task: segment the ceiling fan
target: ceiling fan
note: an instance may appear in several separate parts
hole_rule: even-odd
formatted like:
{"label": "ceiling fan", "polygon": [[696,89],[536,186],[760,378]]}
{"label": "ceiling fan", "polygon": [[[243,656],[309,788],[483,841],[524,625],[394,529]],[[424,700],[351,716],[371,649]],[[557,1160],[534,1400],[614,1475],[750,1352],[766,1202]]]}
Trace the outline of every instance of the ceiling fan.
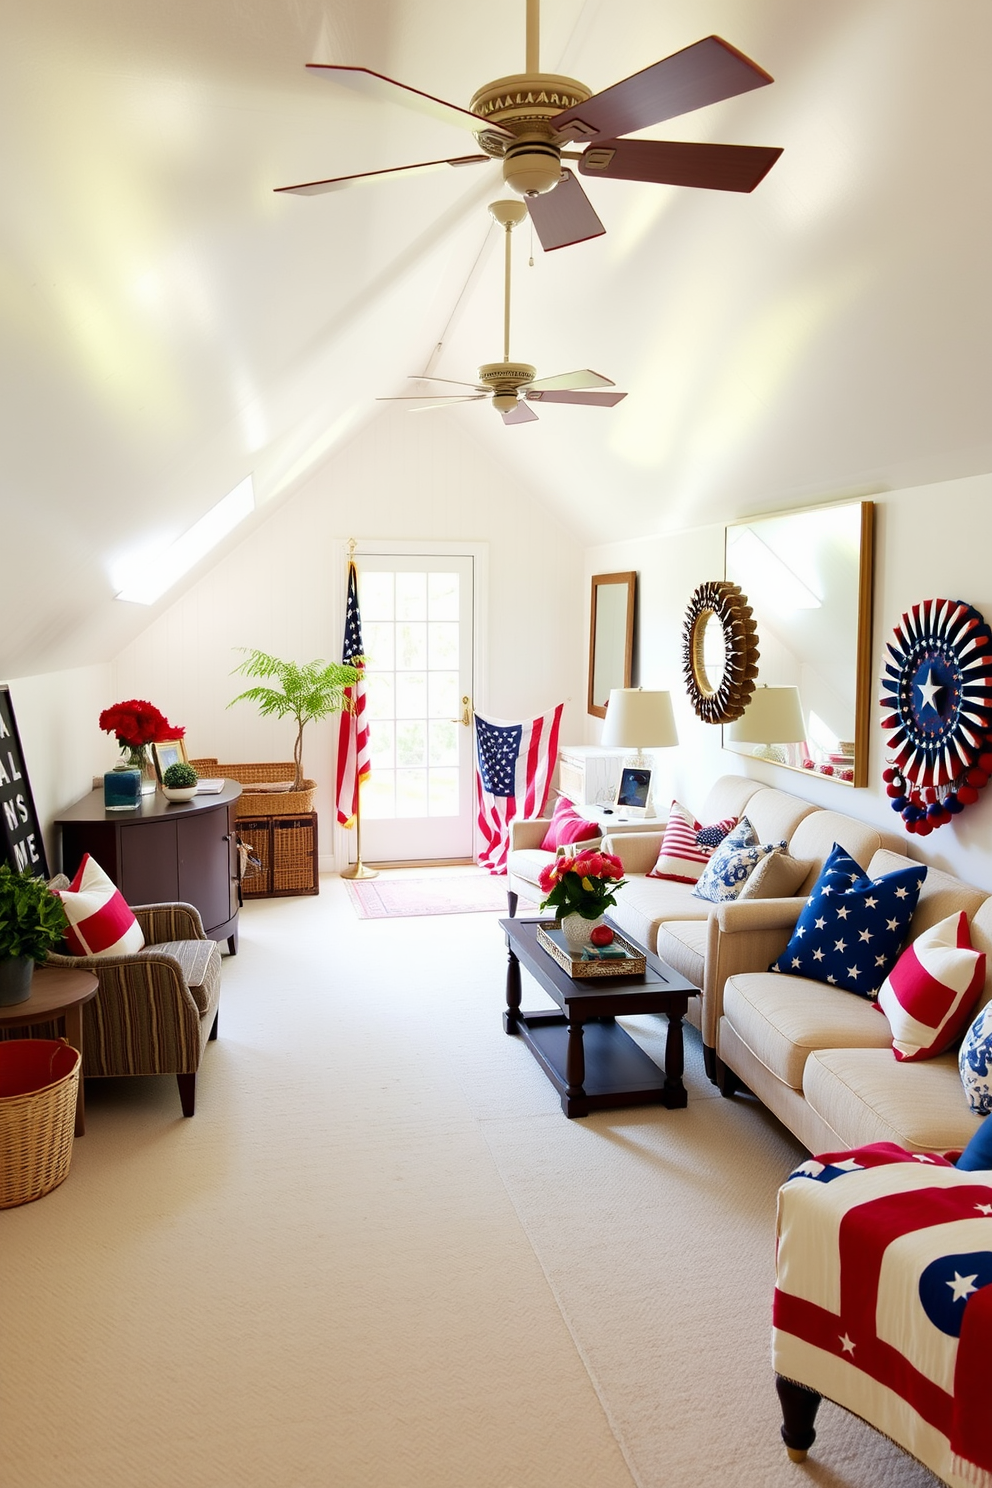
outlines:
{"label": "ceiling fan", "polygon": [[[626,139],[622,136],[771,83],[772,76],[720,37],[709,36],[598,93],[572,78],[543,73],[539,70],[539,0],[526,0],[526,72],[486,83],[474,95],[467,110],[365,68],[311,63],[307,67],[374,100],[394,102],[474,132],[483,152],[277,188],[277,192],[314,195],[367,182],[502,159],[504,184],[523,197],[544,250],[551,250],[599,236],[606,231],[576,175],[561,162],[576,161],[580,175],[744,192],[752,192],[781,154],[780,148]],[[577,153],[564,147],[576,144],[586,147]]]}
{"label": "ceiling fan", "polygon": [[511,361],[509,354],[510,322],[511,232],[527,215],[523,202],[510,199],[490,203],[489,210],[494,219],[504,230],[504,353],[503,361],[480,365],[478,371],[478,383],[467,383],[445,378],[421,377],[412,380],[427,382],[438,382],[470,389],[466,393],[447,395],[404,395],[376,400],[414,402],[419,406],[409,411],[418,412],[465,402],[490,400],[508,426],[537,420],[537,414],[527,404],[538,401],[612,407],[626,397],[626,392],[604,391],[615,387],[609,379],[589,369],[574,371],[536,380],[536,368],[529,364]]}

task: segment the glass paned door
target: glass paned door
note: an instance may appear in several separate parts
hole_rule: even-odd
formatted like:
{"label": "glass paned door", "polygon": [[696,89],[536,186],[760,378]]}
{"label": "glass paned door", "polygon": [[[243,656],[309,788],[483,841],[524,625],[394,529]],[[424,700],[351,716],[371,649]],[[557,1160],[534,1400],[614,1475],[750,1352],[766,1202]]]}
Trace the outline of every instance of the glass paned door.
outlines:
{"label": "glass paned door", "polygon": [[362,859],[368,863],[468,858],[473,856],[473,736],[471,705],[473,690],[473,559],[469,556],[356,556],[363,640],[366,654],[366,694],[371,746],[371,775],[362,791]]}

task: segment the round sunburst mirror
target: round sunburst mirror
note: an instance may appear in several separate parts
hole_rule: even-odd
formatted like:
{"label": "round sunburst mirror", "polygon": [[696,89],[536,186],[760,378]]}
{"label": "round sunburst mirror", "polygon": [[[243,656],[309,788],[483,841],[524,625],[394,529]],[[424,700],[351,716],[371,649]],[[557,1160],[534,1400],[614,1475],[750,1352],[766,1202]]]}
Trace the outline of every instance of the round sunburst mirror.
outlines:
{"label": "round sunburst mirror", "polygon": [[743,714],[753,692],[758,671],[757,631],[751,609],[739,586],[728,581],[708,581],[698,587],[690,599],[683,630],[682,657],[686,687],[696,714],[705,722],[716,724],[734,721]]}

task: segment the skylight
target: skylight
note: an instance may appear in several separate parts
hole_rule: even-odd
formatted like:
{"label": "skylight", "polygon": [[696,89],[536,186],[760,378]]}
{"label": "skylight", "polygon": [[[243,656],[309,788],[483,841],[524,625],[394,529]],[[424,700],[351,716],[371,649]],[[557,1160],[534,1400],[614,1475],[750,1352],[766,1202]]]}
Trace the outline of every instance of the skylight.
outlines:
{"label": "skylight", "polygon": [[129,566],[122,575],[123,585],[116,597],[120,600],[142,604],[152,604],[221,541],[231,531],[254,510],[253,478],[249,475],[170,546],[158,555],[146,556]]}

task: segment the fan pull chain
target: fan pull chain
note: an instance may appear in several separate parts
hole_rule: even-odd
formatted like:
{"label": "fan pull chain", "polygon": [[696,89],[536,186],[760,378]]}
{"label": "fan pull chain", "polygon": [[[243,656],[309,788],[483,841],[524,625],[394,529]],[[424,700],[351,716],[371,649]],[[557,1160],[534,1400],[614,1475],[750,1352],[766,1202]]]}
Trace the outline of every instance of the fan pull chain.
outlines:
{"label": "fan pull chain", "polygon": [[510,328],[511,259],[511,241],[512,223],[508,221],[505,227],[505,283],[504,306],[504,362],[509,362]]}
{"label": "fan pull chain", "polygon": [[530,248],[528,264],[532,269],[534,266],[534,234],[533,219],[530,219]]}

